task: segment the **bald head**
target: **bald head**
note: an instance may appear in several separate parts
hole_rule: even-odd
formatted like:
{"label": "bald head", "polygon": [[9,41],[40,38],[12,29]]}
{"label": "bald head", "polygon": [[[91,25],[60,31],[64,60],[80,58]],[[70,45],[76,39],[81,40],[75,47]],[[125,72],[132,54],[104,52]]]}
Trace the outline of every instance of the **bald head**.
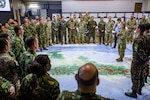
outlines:
{"label": "bald head", "polygon": [[84,80],[88,80],[92,78],[97,72],[97,70],[94,64],[90,63],[87,63],[83,65],[83,67],[82,65],[78,71],[78,73],[79,77],[83,79]]}
{"label": "bald head", "polygon": [[85,64],[79,68],[77,76],[77,80],[79,85],[88,86],[94,85],[96,81],[98,78],[98,70],[96,68],[94,64],[90,63],[87,63]]}

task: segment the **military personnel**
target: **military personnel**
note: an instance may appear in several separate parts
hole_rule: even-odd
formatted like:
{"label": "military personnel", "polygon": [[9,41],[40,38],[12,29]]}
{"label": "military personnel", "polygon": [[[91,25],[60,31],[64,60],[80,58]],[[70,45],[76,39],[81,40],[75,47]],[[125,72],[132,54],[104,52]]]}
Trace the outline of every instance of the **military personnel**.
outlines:
{"label": "military personnel", "polygon": [[[0,34],[0,38],[5,38],[7,41],[9,45],[11,43],[11,38],[10,35],[6,33],[2,33]],[[12,49],[9,50],[8,53],[12,58],[16,59],[16,57],[15,56],[14,53],[11,51]],[[11,47],[10,47],[11,48]]]}
{"label": "military personnel", "polygon": [[15,88],[13,84],[11,82],[4,78],[0,76],[0,100],[9,100],[13,98],[15,94]]}
{"label": "military personnel", "polygon": [[114,33],[113,31],[114,39],[114,44],[113,48],[116,48],[117,42],[117,33],[120,32],[121,28],[121,18],[119,18],[118,17],[117,22],[114,26],[113,29]]}
{"label": "military personnel", "polygon": [[36,56],[36,51],[38,47],[38,41],[36,37],[32,36],[31,37],[27,37],[25,43],[25,44],[27,47],[27,52],[24,52],[21,56],[19,62],[20,68],[21,66],[22,74],[22,78],[26,76],[26,75],[30,73],[30,70],[27,68],[28,64],[31,64]]}
{"label": "military personnel", "polygon": [[96,94],[95,91],[96,93],[96,86],[99,85],[99,81],[100,81],[98,77],[98,71],[96,67],[96,66],[91,63],[87,63],[85,64],[79,68],[78,72],[75,76],[76,82],[77,80],[78,88],[76,91],[72,92],[68,91],[64,91],[58,96],[57,100],[110,100],[109,98],[105,98],[101,96]]}
{"label": "military personnel", "polygon": [[90,41],[91,36],[93,39],[93,43],[95,43],[95,29],[97,25],[96,21],[94,20],[94,16],[91,16],[91,17],[87,24],[87,28],[88,32],[87,36],[88,36],[87,42],[89,45]]}
{"label": "military personnel", "polygon": [[[60,30],[61,34],[60,32],[61,36],[60,38],[62,39],[60,39],[61,41],[60,40],[61,44],[62,44],[66,43],[65,44],[67,43],[67,35],[66,31],[67,25],[66,20],[65,22],[64,17],[62,17],[60,25]],[[64,42],[63,40],[64,38]]]}
{"label": "military personnel", "polygon": [[43,19],[41,18],[39,19],[39,23],[36,27],[36,31],[37,29],[39,43],[39,47],[41,51],[44,50],[48,50],[46,47],[46,41],[45,37],[46,39],[45,28],[45,24],[43,23]]}
{"label": "military personnel", "polygon": [[2,23],[2,25],[0,25],[0,34],[5,32],[5,27]]}
{"label": "military personnel", "polygon": [[52,46],[52,31],[51,26],[52,28],[51,21],[50,17],[47,17],[46,20],[47,20],[45,24],[46,30],[46,44],[47,48],[48,46]]}
{"label": "military personnel", "polygon": [[[9,34],[9,35],[12,40],[13,35],[9,29],[8,28],[8,23],[6,23],[8,22],[4,23],[5,28],[5,32],[3,32]],[[2,25],[3,25],[3,24],[2,23]]]}
{"label": "military personnel", "polygon": [[10,45],[8,41],[4,38],[0,38],[0,76],[1,76],[6,79],[13,83],[16,89],[17,91],[18,89],[18,85],[19,87],[18,83],[19,79],[20,69],[17,65],[17,63],[7,52],[9,51]]}
{"label": "military personnel", "polygon": [[106,45],[108,45],[112,46],[112,32],[114,24],[115,23],[111,20],[111,16],[108,17],[108,22],[106,24],[105,28],[106,32],[105,35],[105,39]]}
{"label": "military personnel", "polygon": [[17,61],[21,60],[19,58],[23,52],[24,53],[26,51],[23,39],[22,35],[23,37],[23,28],[20,26],[16,26],[15,25],[14,30],[16,34],[12,39],[11,46],[11,51],[15,54],[16,58]]}
{"label": "military personnel", "polygon": [[67,22],[68,32],[69,42],[70,44],[73,43],[75,44],[76,42],[76,40],[77,36],[76,38],[77,32],[76,30],[77,24],[74,20],[73,16],[71,16],[69,21]]}
{"label": "military personnel", "polygon": [[55,16],[53,21],[52,22],[52,43],[57,43],[58,45],[59,41],[59,30],[60,24],[58,20],[57,21],[57,16]]}
{"label": "military personnel", "polygon": [[[146,36],[148,43],[148,50],[149,48],[148,52],[149,50],[148,55],[150,55],[150,24],[146,24],[145,27],[146,25],[146,29],[144,35]],[[144,73],[144,77],[146,84],[147,82],[147,78],[149,75],[149,64],[146,63],[145,66]]]}
{"label": "military personnel", "polygon": [[82,17],[81,16],[80,21],[78,24],[78,41],[79,45],[80,43],[84,44],[85,40],[85,35],[84,31],[86,26],[86,22],[84,22]]}
{"label": "military personnel", "polygon": [[14,37],[15,34],[14,27],[13,24],[14,24],[13,21],[15,21],[11,18],[9,18],[8,21],[8,28],[11,32]]}
{"label": "military personnel", "polygon": [[148,20],[147,20],[145,15],[143,15],[141,20],[140,20],[139,24],[148,24]]}
{"label": "military personnel", "polygon": [[148,62],[149,61],[149,57],[147,53],[148,51],[147,47],[148,47],[147,39],[146,38],[143,34],[145,30],[145,26],[143,25],[139,25],[137,29],[137,31],[138,37],[136,38],[135,39],[133,43],[133,59],[131,65],[131,71],[132,87],[132,92],[126,92],[125,95],[130,97],[137,98],[137,92],[140,95],[142,95],[142,88],[144,85],[144,76],[143,78],[144,72],[144,64]]}
{"label": "military personnel", "polygon": [[124,22],[121,23],[121,28],[120,32],[117,33],[118,43],[118,52],[120,57],[117,59],[115,60],[119,62],[122,61],[123,61],[123,59],[126,47],[126,35],[127,37],[126,23]]}
{"label": "military personnel", "polygon": [[38,33],[37,35],[36,26],[34,19],[30,19],[30,21],[29,28],[32,35],[32,36],[36,36],[37,38]]}
{"label": "military personnel", "polygon": [[26,38],[30,36],[32,36],[32,34],[29,27],[29,23],[27,22],[26,21],[23,25],[24,35],[23,33],[24,42]]}
{"label": "military personnel", "polygon": [[99,36],[99,44],[101,44],[101,41],[104,45],[105,43],[105,30],[106,22],[104,21],[104,17],[102,17],[101,16],[100,21],[98,24]]}
{"label": "military personnel", "polygon": [[56,100],[56,99],[58,96],[60,92],[59,84],[58,81],[53,78],[49,75],[47,71],[49,71],[51,69],[51,65],[49,57],[46,55],[38,55],[33,62],[29,67],[31,71],[31,74],[29,74],[23,79],[20,87],[19,96],[18,95],[19,100]]}
{"label": "military personnel", "polygon": [[136,19],[135,21],[133,14],[131,17],[127,22],[128,33],[127,36],[127,41],[128,43],[132,43],[133,42],[133,38],[134,32],[136,28],[137,24]]}
{"label": "military personnel", "polygon": [[83,15],[83,20],[86,22],[88,22],[90,18],[88,11],[87,13],[86,11],[84,17]]}

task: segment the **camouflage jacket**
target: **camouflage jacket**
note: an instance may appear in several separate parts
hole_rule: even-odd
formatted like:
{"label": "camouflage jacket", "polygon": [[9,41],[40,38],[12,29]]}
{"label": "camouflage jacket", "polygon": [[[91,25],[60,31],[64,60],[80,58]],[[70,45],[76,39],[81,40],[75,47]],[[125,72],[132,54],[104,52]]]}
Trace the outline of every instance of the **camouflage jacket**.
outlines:
{"label": "camouflage jacket", "polygon": [[44,73],[46,74],[40,77],[36,77],[38,76],[34,74],[29,74],[23,79],[20,87],[19,96],[18,95],[19,100],[56,100],[56,99],[58,96],[60,92],[59,85],[59,83],[47,73]]}
{"label": "camouflage jacket", "polygon": [[136,66],[140,66],[144,64],[149,60],[148,53],[148,43],[146,37],[144,35],[140,35],[136,38],[135,39],[133,43],[133,49],[132,47],[133,51],[133,64],[134,62],[138,65]]}
{"label": "camouflage jacket", "polygon": [[13,84],[9,81],[4,78],[3,79],[0,75],[0,100],[2,100],[2,98],[4,98],[9,95],[10,91],[9,93],[10,89],[10,88]]}
{"label": "camouflage jacket", "polygon": [[36,56],[36,52],[34,52],[29,49],[28,48],[27,52],[24,52],[20,57],[19,63],[20,67],[20,69],[22,70],[22,74],[24,78],[27,74],[31,73],[30,72],[28,66],[28,64],[32,63],[34,59]]}
{"label": "camouflage jacket", "polygon": [[94,94],[96,93],[89,94],[91,93],[81,93],[81,92],[77,90],[77,91],[74,92],[64,91],[58,96],[57,100],[111,100],[109,98],[105,98],[99,95]]}
{"label": "camouflage jacket", "polygon": [[6,79],[10,81],[15,85],[17,83],[18,79],[18,74],[20,71],[19,66],[18,68],[17,63],[9,54],[5,53],[0,53],[0,76],[1,76]]}
{"label": "camouflage jacket", "polygon": [[11,51],[15,54],[17,62],[18,60],[19,62],[19,59],[20,55],[26,51],[24,44],[24,43],[23,39],[17,36],[14,36],[11,43]]}

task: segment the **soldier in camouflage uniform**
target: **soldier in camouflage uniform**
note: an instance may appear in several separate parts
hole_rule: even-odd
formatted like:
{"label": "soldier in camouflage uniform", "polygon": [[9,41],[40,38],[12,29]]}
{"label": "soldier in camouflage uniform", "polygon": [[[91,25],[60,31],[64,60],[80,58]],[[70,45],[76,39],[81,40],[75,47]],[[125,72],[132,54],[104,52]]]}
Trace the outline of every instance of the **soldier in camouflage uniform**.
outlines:
{"label": "soldier in camouflage uniform", "polygon": [[22,78],[26,76],[26,75],[30,73],[30,70],[27,68],[28,64],[31,64],[36,56],[36,51],[38,47],[38,41],[36,37],[32,36],[31,37],[27,37],[25,43],[25,44],[27,47],[27,52],[25,52],[19,57],[21,57],[19,61],[19,64],[22,70]]}
{"label": "soldier in camouflage uniform", "polygon": [[145,30],[145,26],[143,25],[139,25],[137,29],[137,31],[138,37],[136,38],[135,39],[133,43],[133,59],[131,65],[131,71],[132,87],[132,92],[126,92],[125,95],[130,97],[137,98],[137,92],[140,95],[142,95],[142,88],[144,85],[144,64],[148,62],[149,60],[148,51],[147,46],[148,48],[148,43],[146,38],[143,34]]}
{"label": "soldier in camouflage uniform", "polygon": [[[146,30],[144,34],[146,36],[148,43],[148,50],[149,48],[148,52],[149,50],[148,55],[150,55],[150,30],[149,32],[150,28],[150,24],[146,24],[145,27],[146,25]],[[144,73],[144,77],[146,84],[147,82],[147,78],[149,75],[149,64],[146,63],[145,66]]]}
{"label": "soldier in camouflage uniform", "polygon": [[87,11],[83,17],[83,20],[86,22],[88,22],[90,18],[89,13]]}
{"label": "soldier in camouflage uniform", "polygon": [[126,25],[125,21],[124,23],[123,21],[121,24],[121,29],[119,33],[117,33],[118,43],[118,52],[120,57],[117,59],[115,59],[119,62],[124,60],[123,59],[126,47],[126,42],[127,30],[125,29]]}
{"label": "soldier in camouflage uniform", "polygon": [[145,15],[143,15],[141,20],[140,20],[139,24],[148,24],[148,20],[147,20]]}
{"label": "soldier in camouflage uniform", "polygon": [[55,16],[53,21],[52,22],[52,43],[57,43],[58,45],[59,41],[59,29],[60,25],[59,21],[58,21],[56,16]]}
{"label": "soldier in camouflage uniform", "polygon": [[78,72],[75,76],[76,82],[77,80],[78,88],[75,92],[74,90],[74,92],[64,91],[58,96],[57,100],[110,100],[109,98],[105,98],[101,96],[96,94],[95,91],[96,93],[96,86],[99,85],[98,71],[96,67],[96,66],[91,63],[87,63],[85,64],[79,68]]}
{"label": "soldier in camouflage uniform", "polygon": [[29,28],[32,35],[32,36],[36,36],[37,38],[38,33],[37,35],[36,27],[34,19],[30,19],[30,21]]}
{"label": "soldier in camouflage uniform", "polygon": [[[62,44],[66,43],[65,44],[67,43],[67,35],[66,31],[67,25],[66,20],[65,22],[64,17],[62,17],[60,25],[60,30],[61,34],[60,32],[61,36],[60,38],[62,39],[60,39],[61,41],[60,40],[61,44]],[[64,38],[64,42],[63,40]]]}
{"label": "soldier in camouflage uniform", "polygon": [[29,74],[23,79],[20,87],[19,96],[18,95],[19,100],[56,100],[56,97],[57,99],[59,92],[60,94],[59,83],[47,73],[51,68],[50,60],[47,55],[38,55],[30,66],[29,65],[31,72],[31,74]]}
{"label": "soldier in camouflage uniform", "polygon": [[104,17],[101,17],[100,20],[99,24],[98,22],[99,35],[99,44],[101,44],[101,41],[104,45],[105,43],[105,30],[106,22],[104,21]]}
{"label": "soldier in camouflage uniform", "polygon": [[69,41],[70,45],[72,43],[76,43],[76,37],[77,33],[76,30],[77,24],[74,20],[73,16],[72,15],[70,19],[67,23],[68,31]]}
{"label": "soldier in camouflage uniform", "polygon": [[19,76],[20,72],[21,72],[19,67],[16,65],[18,65],[16,61],[7,53],[10,47],[10,46],[9,42],[5,39],[4,38],[0,38],[0,76],[1,76],[6,79],[13,83],[16,89],[17,88],[16,90],[18,90],[18,88],[19,84],[18,86]]}
{"label": "soldier in camouflage uniform", "polygon": [[13,23],[14,24],[13,22],[14,20],[10,18],[8,20],[8,28],[11,32],[14,37],[15,34],[14,27]]}
{"label": "soldier in camouflage uniform", "polygon": [[93,39],[93,43],[95,43],[95,29],[97,25],[96,21],[94,20],[94,16],[91,16],[91,17],[87,24],[87,28],[88,32],[87,36],[88,36],[87,42],[89,45],[90,41],[91,36]]}
{"label": "soldier in camouflage uniform", "polygon": [[50,17],[45,18],[47,19],[46,24],[45,22],[46,31],[45,29],[46,33],[46,46],[49,47],[47,46],[52,46],[52,32],[51,25],[51,21]]}
{"label": "soldier in camouflage uniform", "polygon": [[47,50],[48,50],[46,47],[46,40],[45,27],[45,23],[44,25],[43,20],[44,19],[40,18],[39,23],[36,27],[37,33],[38,33],[39,47],[42,52],[42,49]]}
{"label": "soldier in camouflage uniform", "polygon": [[[0,38],[5,38],[8,42],[9,45],[11,43],[11,38],[10,38],[10,35],[6,33],[2,33],[0,34]],[[9,55],[13,58],[16,59],[16,57],[15,56],[14,53],[11,50],[13,49],[11,49],[8,52]],[[10,47],[11,48],[11,47]]]}
{"label": "soldier in camouflage uniform", "polygon": [[130,19],[130,20],[127,21],[128,34],[127,35],[127,41],[128,43],[132,43],[133,41],[133,35],[137,25],[136,19],[135,21],[133,14]]}
{"label": "soldier in camouflage uniform", "polygon": [[29,27],[29,23],[27,22],[26,21],[23,25],[24,35],[23,33],[24,42],[26,38],[30,36],[32,36],[32,34]]}
{"label": "soldier in camouflage uniform", "polygon": [[85,35],[84,31],[86,26],[86,22],[83,21],[83,18],[80,18],[80,22],[78,24],[78,41],[79,45],[80,43],[84,44],[85,40]]}
{"label": "soldier in camouflage uniform", "polygon": [[114,22],[111,20],[111,16],[108,17],[108,22],[106,24],[105,28],[106,32],[105,35],[105,39],[106,45],[108,45],[112,46],[112,44],[113,38],[111,37],[113,37],[112,32],[114,26]]}
{"label": "soldier in camouflage uniform", "polygon": [[26,50],[24,45],[23,36],[22,38],[23,32],[23,30],[21,26],[15,26],[14,29],[16,34],[13,38],[11,44],[11,51],[15,54],[16,58],[17,61],[21,60],[19,58],[23,52],[24,53]]}
{"label": "soldier in camouflage uniform", "polygon": [[4,78],[0,76],[0,100],[9,100],[13,98],[15,94],[15,88],[13,84],[11,82]]}

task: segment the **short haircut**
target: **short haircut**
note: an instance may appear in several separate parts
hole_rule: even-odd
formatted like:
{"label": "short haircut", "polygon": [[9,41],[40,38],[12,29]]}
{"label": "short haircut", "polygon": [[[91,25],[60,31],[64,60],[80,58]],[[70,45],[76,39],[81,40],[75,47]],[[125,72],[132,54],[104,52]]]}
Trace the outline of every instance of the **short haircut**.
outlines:
{"label": "short haircut", "polygon": [[47,55],[42,54],[37,56],[36,56],[34,61],[29,65],[29,70],[30,68],[31,73],[35,74],[40,77],[40,76],[44,75],[47,71],[47,64],[49,63],[49,59]]}
{"label": "short haircut", "polygon": [[[97,78],[98,78],[98,70],[97,69],[95,74],[93,76],[93,77],[88,80],[85,80],[80,77],[80,75],[79,75],[80,71],[78,71],[78,81],[77,81],[79,85],[82,85],[82,86],[91,86],[94,85],[94,82],[96,81]],[[80,69],[79,69],[80,70]]]}
{"label": "short haircut", "polygon": [[36,40],[36,37],[32,36],[31,37],[27,37],[25,41],[25,45],[30,48],[31,46],[32,48],[32,46]]}
{"label": "short haircut", "polygon": [[8,38],[9,35],[6,33],[1,33],[0,35],[0,39],[1,38],[9,39]]}
{"label": "short haircut", "polygon": [[138,27],[143,34],[146,28],[144,24],[140,24]]}
{"label": "short haircut", "polygon": [[4,38],[0,38],[0,51],[3,51],[6,45],[8,45],[8,43],[6,39]]}
{"label": "short haircut", "polygon": [[18,33],[19,29],[20,31],[20,27],[21,26],[17,25],[13,27],[15,28],[14,29],[15,33]]}

